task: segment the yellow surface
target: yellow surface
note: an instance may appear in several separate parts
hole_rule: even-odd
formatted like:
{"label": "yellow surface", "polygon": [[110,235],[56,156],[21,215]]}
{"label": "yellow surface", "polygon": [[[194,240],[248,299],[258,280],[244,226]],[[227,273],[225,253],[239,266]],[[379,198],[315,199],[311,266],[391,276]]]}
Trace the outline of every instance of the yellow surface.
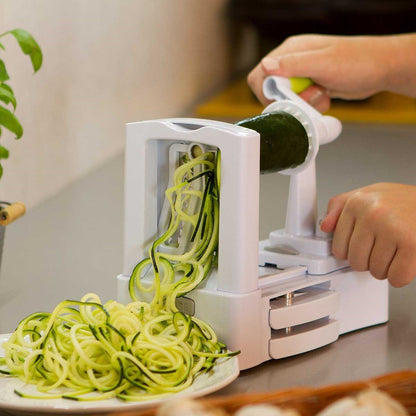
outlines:
{"label": "yellow surface", "polygon": [[[345,122],[382,123],[412,123],[416,124],[416,100],[411,98],[391,93],[384,93],[384,92],[362,101],[346,101],[336,100],[332,103],[330,111],[327,113],[336,117]],[[259,114],[263,109],[247,85],[245,79],[233,82],[218,94],[199,105],[196,110],[197,117],[215,119],[231,119],[238,120]]]}

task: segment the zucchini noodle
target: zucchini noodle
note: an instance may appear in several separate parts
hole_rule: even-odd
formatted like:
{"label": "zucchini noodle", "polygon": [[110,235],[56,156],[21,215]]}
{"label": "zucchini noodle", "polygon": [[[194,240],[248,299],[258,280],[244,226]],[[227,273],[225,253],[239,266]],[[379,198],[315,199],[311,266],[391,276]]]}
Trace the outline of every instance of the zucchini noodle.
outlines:
{"label": "zucchini noodle", "polygon": [[[131,401],[150,400],[178,392],[190,386],[197,375],[212,368],[218,358],[229,357],[238,353],[229,352],[224,344],[220,342],[212,328],[202,320],[179,311],[176,306],[176,298],[189,292],[205,279],[216,260],[218,242],[219,198],[216,161],[213,153],[209,152],[190,160],[186,159],[174,172],[172,185],[165,192],[170,209],[169,225],[164,233],[154,241],[149,250],[149,257],[137,263],[130,277],[129,290],[132,302],[125,305],[112,301],[102,304],[97,294],[87,294],[80,301],[66,300],[57,305],[52,313],[37,312],[23,319],[8,341],[3,344],[5,356],[0,362],[2,375],[19,377],[25,383],[35,385],[38,393],[33,394],[20,390],[14,393],[27,398],[65,398],[75,400],[97,400],[115,398]],[[165,249],[175,245],[175,238],[182,235],[187,241],[182,250]],[[140,297],[147,293],[152,295],[151,302],[146,302]]]}

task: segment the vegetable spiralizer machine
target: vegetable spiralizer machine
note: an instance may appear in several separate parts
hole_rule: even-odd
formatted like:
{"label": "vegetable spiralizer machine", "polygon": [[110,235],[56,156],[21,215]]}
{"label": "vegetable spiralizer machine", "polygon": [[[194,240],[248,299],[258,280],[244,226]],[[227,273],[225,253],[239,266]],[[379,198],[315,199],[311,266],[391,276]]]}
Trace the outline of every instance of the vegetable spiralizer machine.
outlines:
{"label": "vegetable spiralizer machine", "polygon": [[184,312],[198,317],[210,324],[230,350],[241,350],[239,357],[240,369],[250,368],[270,359],[276,359],[303,353],[334,342],[341,334],[388,321],[388,283],[374,279],[368,272],[354,272],[345,261],[336,260],[331,253],[331,235],[323,234],[317,225],[315,159],[319,146],[335,139],[341,131],[341,123],[333,117],[323,116],[294,93],[285,79],[270,76],[263,85],[265,96],[274,101],[263,112],[285,111],[301,122],[308,135],[309,151],[302,165],[280,172],[291,176],[285,229],[272,231],[267,240],[259,241],[259,212],[260,136],[256,131],[232,124],[217,121],[187,118],[153,120],[127,124],[125,171],[125,207],[124,270],[117,278],[118,301],[125,303],[131,301],[128,289],[129,277],[136,263],[148,255],[149,244],[162,232],[166,218],[164,192],[168,186],[169,179],[183,154],[193,155],[202,151],[221,152],[220,223],[219,229],[218,264],[198,288],[177,300],[177,307]]}

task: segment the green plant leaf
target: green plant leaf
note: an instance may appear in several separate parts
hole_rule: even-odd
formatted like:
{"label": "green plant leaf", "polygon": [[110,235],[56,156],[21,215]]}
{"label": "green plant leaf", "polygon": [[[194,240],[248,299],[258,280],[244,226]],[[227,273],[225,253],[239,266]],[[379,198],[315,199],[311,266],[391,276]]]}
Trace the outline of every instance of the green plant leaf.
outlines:
{"label": "green plant leaf", "polygon": [[11,111],[4,107],[0,106],[0,125],[4,126],[7,129],[16,135],[16,139],[19,139],[23,134],[23,129],[19,121],[16,117]]}
{"label": "green plant leaf", "polygon": [[0,162],[0,179],[2,177],[3,173],[3,168]]}
{"label": "green plant leaf", "polygon": [[0,85],[0,101],[5,102],[3,103],[7,104],[11,103],[15,111],[17,105],[15,97],[13,91],[10,86],[4,83],[3,83],[1,84]]}
{"label": "green plant leaf", "polygon": [[9,156],[9,151],[4,147],[0,145],[0,159],[7,159]]}
{"label": "green plant leaf", "polygon": [[0,59],[0,82],[2,82],[6,81],[10,78],[7,72],[4,62]]}
{"label": "green plant leaf", "polygon": [[34,71],[36,72],[41,68],[43,58],[42,53],[40,47],[30,33],[25,30],[21,29],[16,29],[3,33],[0,37],[10,34],[14,36],[22,50],[24,54],[29,55],[31,60]]}
{"label": "green plant leaf", "polygon": [[0,42],[0,48],[4,50],[5,50],[5,48]]}

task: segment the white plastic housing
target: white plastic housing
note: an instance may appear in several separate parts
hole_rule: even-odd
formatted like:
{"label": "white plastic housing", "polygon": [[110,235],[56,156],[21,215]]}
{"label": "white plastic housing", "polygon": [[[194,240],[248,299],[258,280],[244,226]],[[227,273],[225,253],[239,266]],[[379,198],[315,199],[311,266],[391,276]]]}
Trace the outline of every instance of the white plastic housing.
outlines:
{"label": "white plastic housing", "polygon": [[[258,236],[259,184],[259,137],[256,132],[239,126],[214,121],[195,119],[169,119],[132,123],[127,126],[125,170],[125,211],[124,264],[123,274],[117,277],[118,301],[125,303],[130,301],[128,289],[129,276],[136,263],[148,255],[149,245],[161,231],[158,226],[163,209],[164,191],[168,185],[169,171],[169,152],[186,144],[198,143],[221,151],[220,225],[218,268],[213,270],[204,284],[179,300],[178,307],[189,314],[197,316],[209,323],[231,350],[241,350],[239,357],[240,369],[250,368],[272,358],[281,358],[305,352],[335,341],[340,334],[387,321],[388,288],[386,283],[372,278],[369,273],[357,273],[350,270],[345,263],[339,264],[328,252],[328,241],[321,237],[318,254],[303,253],[309,246],[309,237],[300,238],[293,236],[301,250],[284,253],[268,250],[269,241],[260,242],[260,255]],[[274,264],[279,268],[257,267],[266,263]],[[270,234],[278,239],[278,231]],[[314,166],[312,158],[309,166]]]}
{"label": "white plastic housing", "polygon": [[[283,233],[279,231],[272,232],[269,237],[271,246],[287,245],[296,250],[311,254],[322,255],[323,245],[320,239],[316,239],[317,203],[315,160],[320,145],[328,143],[336,139],[341,132],[343,126],[336,118],[329,116],[324,116],[308,104],[292,91],[286,78],[271,76],[264,81],[263,90],[266,99],[275,100],[263,112],[283,111],[292,115],[300,121],[305,129],[309,140],[309,151],[304,163],[296,168],[279,172],[283,174],[291,175],[286,217],[285,229]],[[325,255],[330,256],[330,244],[327,244]]]}
{"label": "white plastic housing", "polygon": [[252,130],[216,121],[196,119],[170,119],[138,122],[127,125],[126,157],[125,162],[125,214],[124,263],[123,274],[129,276],[138,261],[148,256],[149,245],[158,234],[158,223],[163,203],[164,192],[169,176],[168,155],[170,146],[175,143],[200,143],[218,148],[221,152],[220,226],[219,231],[218,281],[218,290],[236,293],[245,293],[257,290],[259,199],[259,135]]}

